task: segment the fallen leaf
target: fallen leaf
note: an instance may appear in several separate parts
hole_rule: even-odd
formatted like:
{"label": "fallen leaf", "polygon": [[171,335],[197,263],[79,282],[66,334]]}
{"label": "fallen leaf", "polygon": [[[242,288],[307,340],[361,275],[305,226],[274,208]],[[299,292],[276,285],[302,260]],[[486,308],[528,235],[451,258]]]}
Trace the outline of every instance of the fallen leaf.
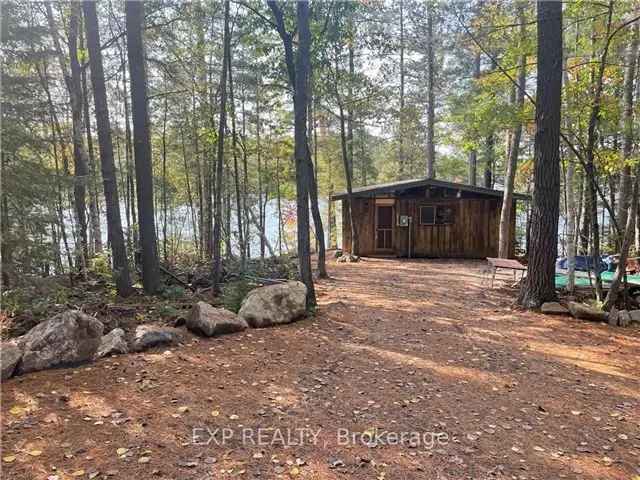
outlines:
{"label": "fallen leaf", "polygon": [[15,461],[16,460],[16,456],[14,455],[8,455],[3,457],[3,461],[6,463],[11,463]]}
{"label": "fallen leaf", "polygon": [[19,416],[21,416],[25,414],[25,408],[21,406],[17,405],[13,405],[9,411],[12,415]]}
{"label": "fallen leaf", "polygon": [[76,477],[80,477],[85,475],[85,471],[83,470],[77,470],[72,473],[71,476]]}
{"label": "fallen leaf", "polygon": [[211,416],[216,417],[217,417],[221,414],[220,413],[218,410],[214,410],[211,412]]}
{"label": "fallen leaf", "polygon": [[128,451],[128,449],[126,448],[121,447],[116,450],[117,455],[121,456],[126,454]]}
{"label": "fallen leaf", "polygon": [[42,453],[42,451],[40,450],[34,449],[36,450],[31,450],[27,452],[30,456],[32,456],[36,457],[41,455]]}

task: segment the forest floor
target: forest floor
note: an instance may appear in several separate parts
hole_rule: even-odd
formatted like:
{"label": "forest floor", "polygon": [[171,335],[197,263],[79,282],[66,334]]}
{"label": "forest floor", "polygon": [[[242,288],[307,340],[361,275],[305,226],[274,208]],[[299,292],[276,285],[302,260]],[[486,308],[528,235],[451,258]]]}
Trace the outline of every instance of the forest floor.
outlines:
{"label": "forest floor", "polygon": [[318,315],[286,326],[205,339],[192,337],[182,346],[104,359],[79,368],[44,371],[11,379],[2,386],[2,478],[21,479],[111,478],[118,479],[306,478],[311,479],[631,479],[640,472],[640,331],[581,322],[572,318],[521,312],[512,307],[514,292],[505,288],[486,289],[482,284],[482,263],[470,261],[365,259],[356,264],[330,264],[331,279],[318,282]]}

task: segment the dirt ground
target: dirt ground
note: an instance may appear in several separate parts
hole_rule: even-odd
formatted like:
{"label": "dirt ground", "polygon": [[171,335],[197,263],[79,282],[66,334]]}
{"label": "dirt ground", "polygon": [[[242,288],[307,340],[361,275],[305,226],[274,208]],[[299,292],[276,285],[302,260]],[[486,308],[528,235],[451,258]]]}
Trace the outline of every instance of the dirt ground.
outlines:
{"label": "dirt ground", "polygon": [[207,339],[192,337],[186,345],[105,359],[76,369],[51,370],[14,378],[2,385],[2,479],[94,478],[127,479],[299,478],[310,479],[631,479],[640,474],[640,331],[586,323],[565,317],[520,312],[512,308],[513,291],[497,288],[489,291],[482,287],[482,262],[460,261],[366,259],[358,264],[330,264],[331,279],[317,283],[320,307],[316,316],[290,325]]}

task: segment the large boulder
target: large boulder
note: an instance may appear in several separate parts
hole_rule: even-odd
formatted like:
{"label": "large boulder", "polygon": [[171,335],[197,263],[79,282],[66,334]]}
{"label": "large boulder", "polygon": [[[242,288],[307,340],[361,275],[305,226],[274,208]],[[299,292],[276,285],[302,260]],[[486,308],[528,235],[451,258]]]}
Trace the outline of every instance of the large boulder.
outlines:
{"label": "large boulder", "polygon": [[216,335],[238,332],[247,329],[248,325],[246,321],[234,313],[223,308],[216,308],[207,303],[201,301],[196,303],[192,308],[190,316],[186,321],[187,328],[195,333],[210,337]]}
{"label": "large boulder", "polygon": [[22,351],[17,343],[8,341],[0,343],[1,381],[6,380],[12,376],[18,364],[22,357]]}
{"label": "large boulder", "polygon": [[631,310],[630,312],[629,310],[630,322],[630,323],[634,323],[635,322],[640,323],[640,310]]}
{"label": "large boulder", "polygon": [[180,330],[172,327],[167,327],[150,324],[145,324],[137,326],[132,342],[132,349],[135,351],[141,351],[160,345],[178,343],[182,338]]}
{"label": "large boulder", "polygon": [[568,305],[569,310],[574,317],[580,319],[592,321],[597,321],[608,322],[608,315],[607,313],[587,305],[575,302],[569,302]]}
{"label": "large boulder", "polygon": [[100,321],[77,310],[69,310],[37,325],[21,338],[20,345],[23,351],[22,359],[17,368],[17,373],[26,373],[61,366],[75,365],[92,359],[99,348],[104,327]]}
{"label": "large boulder", "polygon": [[95,356],[96,359],[104,357],[109,355],[126,354],[129,350],[124,330],[120,328],[115,328],[101,338],[101,343]]}
{"label": "large boulder", "polygon": [[306,314],[306,300],[307,288],[303,283],[296,281],[289,281],[284,283],[266,286],[252,290],[243,301],[238,315],[254,328],[265,327],[278,324],[288,323]]}
{"label": "large boulder", "polygon": [[562,315],[569,314],[569,310],[558,302],[544,302],[541,307],[541,313],[545,314],[556,315]]}

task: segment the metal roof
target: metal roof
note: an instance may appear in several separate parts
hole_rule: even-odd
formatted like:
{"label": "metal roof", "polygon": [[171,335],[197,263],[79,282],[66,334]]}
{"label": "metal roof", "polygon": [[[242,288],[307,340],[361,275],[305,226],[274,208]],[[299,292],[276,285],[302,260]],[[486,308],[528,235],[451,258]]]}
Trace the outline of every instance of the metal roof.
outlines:
{"label": "metal roof", "polygon": [[[445,188],[454,190],[463,191],[494,197],[503,197],[503,191],[476,186],[427,178],[418,178],[362,187],[352,189],[353,195],[357,197],[369,197],[378,194],[393,194],[414,188],[427,186]],[[347,198],[347,192],[342,192],[332,195],[331,200],[339,200]],[[530,195],[518,193],[514,193],[514,198],[518,200],[530,200]]]}

